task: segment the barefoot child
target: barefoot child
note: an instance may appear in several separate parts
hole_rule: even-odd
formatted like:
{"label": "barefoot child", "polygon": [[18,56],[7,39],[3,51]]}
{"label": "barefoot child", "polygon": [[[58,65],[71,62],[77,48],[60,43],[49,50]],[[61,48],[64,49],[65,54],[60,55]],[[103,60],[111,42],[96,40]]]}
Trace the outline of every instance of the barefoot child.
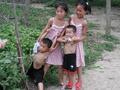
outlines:
{"label": "barefoot child", "polygon": [[[64,28],[67,24],[65,20],[64,19],[65,16],[67,15],[68,9],[67,5],[64,3],[60,3],[62,2],[56,4],[58,5],[55,6],[56,12],[55,10],[56,14],[54,17],[50,18],[46,26],[41,34],[42,35],[38,38],[41,39],[45,37],[46,37],[53,41],[53,45],[55,45],[57,37],[61,35],[62,35],[62,33],[64,30]],[[54,49],[48,57],[48,58],[46,62],[45,69],[45,73],[46,73],[51,65],[57,65],[58,67],[59,83],[62,84],[62,68],[61,68],[63,60],[62,55],[61,47],[58,45],[58,47],[57,45],[55,49],[54,47]]]}
{"label": "barefoot child", "polygon": [[85,13],[84,9],[84,5],[81,4],[81,2],[78,2],[76,5],[75,10],[75,14],[70,17],[70,23],[71,25],[75,25],[77,29],[76,34],[79,38],[78,41],[80,43],[77,44],[76,55],[76,65],[78,69],[77,68],[78,80],[76,83],[76,88],[78,88],[78,90],[80,90],[82,83],[81,77],[82,71],[82,67],[86,66],[85,65],[84,57],[84,53],[83,42],[87,36],[87,30],[88,32],[87,26],[87,22],[84,18]]}
{"label": "barefoot child", "polygon": [[28,71],[27,74],[32,80],[34,80],[35,83],[38,84],[38,88],[39,90],[43,90],[43,82],[44,72],[44,68],[45,60],[47,59],[50,49],[50,48],[52,45],[52,41],[51,40],[47,38],[44,38],[40,41],[42,42],[38,42],[40,43],[40,48],[39,46],[38,51],[33,57],[33,62]]}
{"label": "barefoot child", "polygon": [[76,68],[76,44],[77,46],[76,41],[78,38],[77,36],[76,38],[76,27],[73,25],[68,25],[67,27],[66,25],[65,31],[65,35],[64,36],[57,39],[57,41],[63,43],[64,58],[63,63],[63,74],[64,86],[68,85],[66,81],[69,79],[69,81],[70,85],[68,86],[67,87],[67,88],[72,89],[75,81],[75,77],[74,76],[77,69]]}

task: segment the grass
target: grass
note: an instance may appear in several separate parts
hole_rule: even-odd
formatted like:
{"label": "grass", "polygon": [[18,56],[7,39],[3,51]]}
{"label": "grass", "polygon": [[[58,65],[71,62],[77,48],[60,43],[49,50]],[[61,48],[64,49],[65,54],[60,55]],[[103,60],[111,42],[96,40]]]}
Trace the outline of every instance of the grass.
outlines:
{"label": "grass", "polygon": [[98,25],[94,23],[90,22],[88,22],[88,26],[89,30],[93,30],[93,29],[98,27]]}
{"label": "grass", "polygon": [[120,42],[118,38],[112,35],[102,35],[102,38],[107,41],[111,42],[115,44],[119,44]]}

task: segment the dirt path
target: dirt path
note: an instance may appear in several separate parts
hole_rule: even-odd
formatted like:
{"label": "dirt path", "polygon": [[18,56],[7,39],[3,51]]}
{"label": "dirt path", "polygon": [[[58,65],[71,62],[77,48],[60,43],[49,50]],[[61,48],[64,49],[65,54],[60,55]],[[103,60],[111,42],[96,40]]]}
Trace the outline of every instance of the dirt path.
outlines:
{"label": "dirt path", "polygon": [[84,75],[84,90],[120,90],[120,71],[119,73],[120,67],[120,45],[118,45],[116,49],[114,51],[110,52],[105,52],[103,55],[103,60],[101,60],[96,63],[95,64],[96,68],[97,67],[99,68],[90,69],[92,70],[87,70],[85,74]]}
{"label": "dirt path", "polygon": [[[104,52],[102,56],[102,60],[100,60],[96,63],[94,65],[95,67],[99,67],[97,68],[91,68],[91,69],[86,71],[83,77],[84,81],[83,86],[84,84],[84,90],[120,90],[120,79],[119,81],[120,77],[120,71],[119,73],[120,67],[120,45],[117,45],[115,50],[111,52]],[[104,32],[105,24],[105,17],[104,10],[102,9],[98,9],[100,10],[95,10],[92,15],[87,16],[88,21],[90,21],[97,24],[98,26],[98,28],[94,30],[100,32]],[[119,8],[113,8],[112,11],[112,16],[111,14],[112,21],[111,26],[112,24],[112,34],[118,37],[119,39],[120,37],[120,15],[117,10],[119,10]]]}

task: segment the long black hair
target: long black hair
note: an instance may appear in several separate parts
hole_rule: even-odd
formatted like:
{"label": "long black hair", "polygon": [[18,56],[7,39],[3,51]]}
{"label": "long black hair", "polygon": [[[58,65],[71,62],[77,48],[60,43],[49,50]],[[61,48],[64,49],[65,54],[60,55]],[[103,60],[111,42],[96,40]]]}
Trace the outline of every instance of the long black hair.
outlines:
{"label": "long black hair", "polygon": [[69,10],[68,11],[68,7],[67,3],[60,0],[60,1],[56,3],[55,8],[58,9],[56,8],[61,7],[67,14]]}
{"label": "long black hair", "polygon": [[85,0],[77,0],[76,5],[76,6],[81,5],[82,5],[85,11],[86,11],[87,4],[86,4]]}
{"label": "long black hair", "polygon": [[81,5],[82,5],[85,11],[89,11],[90,14],[91,12],[91,7],[88,1],[89,0],[77,0],[76,5],[76,6]]}

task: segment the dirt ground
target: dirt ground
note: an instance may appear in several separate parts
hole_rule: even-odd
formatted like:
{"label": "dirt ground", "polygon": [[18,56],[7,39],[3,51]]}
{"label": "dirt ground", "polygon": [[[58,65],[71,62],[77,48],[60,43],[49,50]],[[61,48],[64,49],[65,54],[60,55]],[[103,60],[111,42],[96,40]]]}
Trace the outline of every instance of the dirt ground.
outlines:
{"label": "dirt ground", "polygon": [[[115,50],[114,50],[111,52],[104,52],[102,56],[102,59],[98,60],[98,62],[97,62],[92,66],[95,66],[95,68],[91,68],[85,71],[84,75],[83,76],[83,90],[120,90],[120,71],[119,73],[120,67],[120,45],[117,45]],[[86,17],[89,23],[90,22],[94,23],[98,26],[94,28],[95,33],[96,32],[99,32],[104,33],[104,31],[106,23],[105,18],[106,18],[105,13],[105,9],[103,8],[92,8],[92,10],[93,10],[91,15],[87,15]],[[119,39],[120,37],[120,8],[112,8],[111,17],[112,23],[111,21],[112,30],[112,34],[118,37]],[[61,88],[60,87],[52,86],[51,86],[46,89],[47,90],[61,90]]]}
{"label": "dirt ground", "polygon": [[[120,80],[120,71],[119,73],[120,65],[120,45],[117,45],[115,50],[111,52],[104,52],[102,56],[102,59],[95,63],[94,66],[99,68],[92,68],[89,70],[87,70],[83,76],[83,82],[84,80],[83,86],[83,90],[120,90],[120,86],[119,82],[120,84],[119,78]],[[98,25],[98,28],[94,30],[98,32],[103,32],[104,34],[105,24],[106,24],[105,21],[105,16],[104,11],[105,13],[104,9],[93,9],[93,15],[88,15],[87,17],[88,21],[95,23]],[[120,37],[120,8],[112,8],[111,16],[112,24],[111,22],[112,30],[112,34],[118,37],[119,39]]]}

